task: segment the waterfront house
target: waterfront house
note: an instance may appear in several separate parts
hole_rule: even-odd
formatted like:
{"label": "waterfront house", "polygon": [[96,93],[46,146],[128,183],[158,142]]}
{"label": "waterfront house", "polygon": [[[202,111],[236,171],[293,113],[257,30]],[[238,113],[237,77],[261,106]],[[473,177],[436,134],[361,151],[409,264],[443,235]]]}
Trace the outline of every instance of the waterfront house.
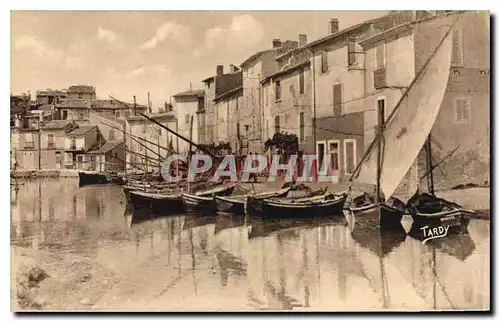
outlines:
{"label": "waterfront house", "polygon": [[264,141],[269,138],[272,138],[275,133],[285,132],[297,135],[299,142],[299,150],[305,153],[314,153],[314,147],[312,135],[312,110],[311,106],[312,100],[312,75],[310,65],[310,52],[303,47],[307,44],[307,37],[303,34],[299,34],[299,47],[292,49],[277,57],[278,71],[262,79],[262,96],[264,127],[263,131]]}
{"label": "waterfront house", "polygon": [[203,128],[199,127],[202,138],[201,143],[208,144],[216,144],[220,141],[227,142],[229,138],[218,135],[219,122],[218,118],[219,116],[215,100],[222,95],[238,88],[242,86],[242,74],[236,66],[232,65],[231,64],[229,73],[224,73],[224,65],[216,65],[216,74],[203,80],[204,85],[205,99],[204,109],[197,112],[199,123],[199,125],[203,125]]}
{"label": "waterfront house", "polygon": [[242,138],[241,131],[240,105],[242,105],[243,93],[243,87],[238,87],[216,97],[214,101],[217,118],[217,134],[214,142],[226,142],[230,144],[231,149],[235,152],[242,153],[242,147],[244,144],[241,139]]}
{"label": "waterfront house", "polygon": [[[313,94],[312,114],[316,116],[316,128],[313,136],[316,145],[315,149],[321,163],[322,157],[328,154],[332,156],[329,170],[337,173],[340,181],[346,180],[354,170],[364,151],[367,139],[366,132],[368,128],[365,111],[370,111],[374,108],[368,102],[365,97],[374,95],[367,84],[366,79],[372,75],[366,68],[365,63],[366,57],[360,42],[384,31],[414,20],[421,16],[430,16],[432,13],[411,11],[397,11],[341,30],[337,19],[330,19],[328,25],[329,35],[308,44],[305,49],[311,52],[311,68],[314,74],[312,79]],[[403,76],[408,72],[402,71]],[[363,129],[359,128],[363,123]]]}
{"label": "waterfront house", "polygon": [[108,141],[103,144],[100,147],[99,144],[94,148],[88,151],[87,156],[90,160],[89,170],[93,170],[102,172],[107,171],[111,171],[120,172],[125,169],[126,149],[124,141]]}
{"label": "waterfront house", "polygon": [[[366,55],[365,64],[365,77],[367,89],[366,106],[371,106],[371,112],[368,107],[364,113],[365,123],[365,143],[370,142],[374,136],[373,128],[376,123],[375,107],[383,105],[386,117],[393,110],[405,90],[433,52],[442,38],[456,20],[452,33],[452,51],[451,68],[447,87],[438,116],[431,131],[434,163],[438,162],[459,145],[459,149],[439,166],[439,171],[434,171],[436,176],[436,185],[443,188],[470,182],[481,184],[489,180],[490,144],[490,57],[489,53],[490,39],[489,12],[471,11],[466,13],[454,12],[434,13],[430,16],[419,16],[416,20],[380,33],[360,42]],[[420,164],[425,167],[423,150],[420,156]]]}
{"label": "waterfront house", "polygon": [[[181,140],[171,133],[157,125],[140,116],[131,116],[127,118],[125,141],[127,154],[126,155],[127,169],[136,170],[145,170],[150,171],[153,169],[158,170],[158,167],[161,167],[161,161],[167,157],[168,153],[167,149],[175,148],[179,145]],[[175,116],[174,111],[151,114],[150,117],[161,124],[174,131],[177,129],[177,122]]]}
{"label": "waterfront house", "polygon": [[[179,134],[187,138],[196,143],[199,142],[199,137],[198,133],[199,129],[197,112],[203,109],[205,97],[205,94],[203,90],[191,89],[190,90],[178,93],[173,96],[174,100],[174,104],[175,118],[179,121],[177,130]],[[179,144],[179,152],[184,154],[188,152],[189,148],[189,144],[183,140]],[[193,123],[191,125],[191,119]]]}
{"label": "waterfront house", "polygon": [[71,169],[86,170],[90,168],[90,158],[85,154],[98,143],[98,129],[96,125],[88,125],[79,125],[78,127],[67,134],[65,140],[65,167]]}
{"label": "waterfront house", "polygon": [[298,46],[298,42],[288,40],[283,42],[279,39],[273,39],[272,44],[272,48],[260,51],[252,55],[248,58],[240,65],[243,75],[243,93],[242,106],[240,110],[240,116],[244,139],[247,143],[245,146],[245,153],[254,152],[252,153],[262,152],[265,140],[263,131],[264,115],[262,107],[262,90],[261,81],[271,75],[278,71],[278,63],[275,58],[280,55]]}

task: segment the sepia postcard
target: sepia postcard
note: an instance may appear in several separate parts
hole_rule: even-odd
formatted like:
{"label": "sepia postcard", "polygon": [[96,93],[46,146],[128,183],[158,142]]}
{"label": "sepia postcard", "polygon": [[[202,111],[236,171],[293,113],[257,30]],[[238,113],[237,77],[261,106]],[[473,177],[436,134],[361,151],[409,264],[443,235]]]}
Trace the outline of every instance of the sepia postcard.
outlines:
{"label": "sepia postcard", "polygon": [[490,11],[395,10],[391,11],[11,11],[10,190],[11,311],[218,312],[320,311],[324,312],[431,311],[490,311],[490,60]]}

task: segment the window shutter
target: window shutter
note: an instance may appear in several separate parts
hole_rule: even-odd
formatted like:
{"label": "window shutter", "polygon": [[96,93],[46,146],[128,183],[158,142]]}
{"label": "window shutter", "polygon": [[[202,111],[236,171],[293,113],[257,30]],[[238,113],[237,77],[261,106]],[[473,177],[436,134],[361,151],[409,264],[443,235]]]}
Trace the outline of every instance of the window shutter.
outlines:
{"label": "window shutter", "polygon": [[463,40],[462,29],[458,28],[453,30],[452,45],[452,66],[463,66],[464,62],[463,61]]}
{"label": "window shutter", "polygon": [[327,53],[326,51],[322,51],[321,54],[321,72],[324,73],[328,71],[328,58]]}
{"label": "window shutter", "polygon": [[355,48],[355,43],[354,38],[350,37],[348,40],[348,66],[351,66],[355,64],[356,63]]}
{"label": "window shutter", "polygon": [[380,45],[376,47],[376,57],[377,69],[380,69],[385,68],[385,44],[380,44]]}
{"label": "window shutter", "polygon": [[343,114],[342,113],[342,88],[341,84],[337,84],[333,86],[333,113],[335,116]]}

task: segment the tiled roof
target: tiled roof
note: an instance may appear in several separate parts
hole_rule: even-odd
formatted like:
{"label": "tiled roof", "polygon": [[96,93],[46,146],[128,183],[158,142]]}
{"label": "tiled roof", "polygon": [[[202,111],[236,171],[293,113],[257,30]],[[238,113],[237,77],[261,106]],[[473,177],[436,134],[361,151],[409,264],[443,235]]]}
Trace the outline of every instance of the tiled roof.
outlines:
{"label": "tiled roof", "polygon": [[178,97],[199,97],[204,95],[204,90],[189,90],[187,91],[181,92],[172,96],[175,98]]}
{"label": "tiled roof", "polygon": [[72,124],[72,121],[64,120],[53,120],[43,125],[42,128],[43,129],[47,130],[48,129],[63,129]]}
{"label": "tiled roof", "polygon": [[80,125],[79,127],[67,134],[72,136],[77,135],[83,135],[92,129],[98,127],[95,125]]}
{"label": "tiled roof", "polygon": [[100,153],[104,153],[104,154],[114,149],[124,143],[121,141],[109,141],[102,145],[100,149],[91,151],[88,152],[94,154]]}
{"label": "tiled roof", "polygon": [[125,124],[126,122],[126,121],[117,117],[116,116],[101,112],[92,111],[91,114],[92,115],[101,118],[103,118],[110,121],[122,124]]}

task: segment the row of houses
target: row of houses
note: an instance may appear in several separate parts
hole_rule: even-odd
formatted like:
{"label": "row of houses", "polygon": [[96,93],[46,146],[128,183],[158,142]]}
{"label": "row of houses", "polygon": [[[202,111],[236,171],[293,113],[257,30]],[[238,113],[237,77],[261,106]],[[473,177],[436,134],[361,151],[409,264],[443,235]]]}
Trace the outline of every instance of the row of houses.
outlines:
{"label": "row of houses", "polygon": [[[321,157],[330,153],[332,170],[337,171],[341,181],[351,174],[375,135],[378,115],[388,116],[448,30],[452,27],[453,48],[449,81],[439,114],[432,131],[436,157],[441,157],[459,145],[459,149],[440,166],[443,179],[482,183],[489,180],[490,60],[489,13],[477,11],[458,12],[454,11],[395,11],[374,19],[341,30],[337,18],[328,22],[329,35],[308,43],[306,35],[300,34],[297,41],[273,39],[271,48],[260,51],[252,55],[237,67],[233,64],[225,74],[223,65],[217,65],[215,75],[202,80],[201,90],[191,90],[174,96],[176,112],[182,134],[191,133],[198,142],[207,144],[221,142],[229,143],[233,150],[243,154],[264,152],[264,142],[278,132],[297,134],[300,150],[305,153],[316,153]],[[191,132],[191,118],[195,126]]]}
{"label": "row of houses", "polygon": [[166,103],[163,109],[156,113],[150,113],[150,103],[146,105],[124,102],[113,98],[108,100],[97,99],[95,87],[84,85],[75,85],[66,90],[44,90],[36,92],[36,97],[33,101],[30,94],[18,95],[11,95],[11,169],[61,169],[94,170],[100,171],[133,169],[150,171],[158,168],[161,159],[167,156],[167,147],[173,142],[173,134],[162,133],[162,129],[137,114],[144,113],[169,128],[175,129],[177,123],[172,105]]}

